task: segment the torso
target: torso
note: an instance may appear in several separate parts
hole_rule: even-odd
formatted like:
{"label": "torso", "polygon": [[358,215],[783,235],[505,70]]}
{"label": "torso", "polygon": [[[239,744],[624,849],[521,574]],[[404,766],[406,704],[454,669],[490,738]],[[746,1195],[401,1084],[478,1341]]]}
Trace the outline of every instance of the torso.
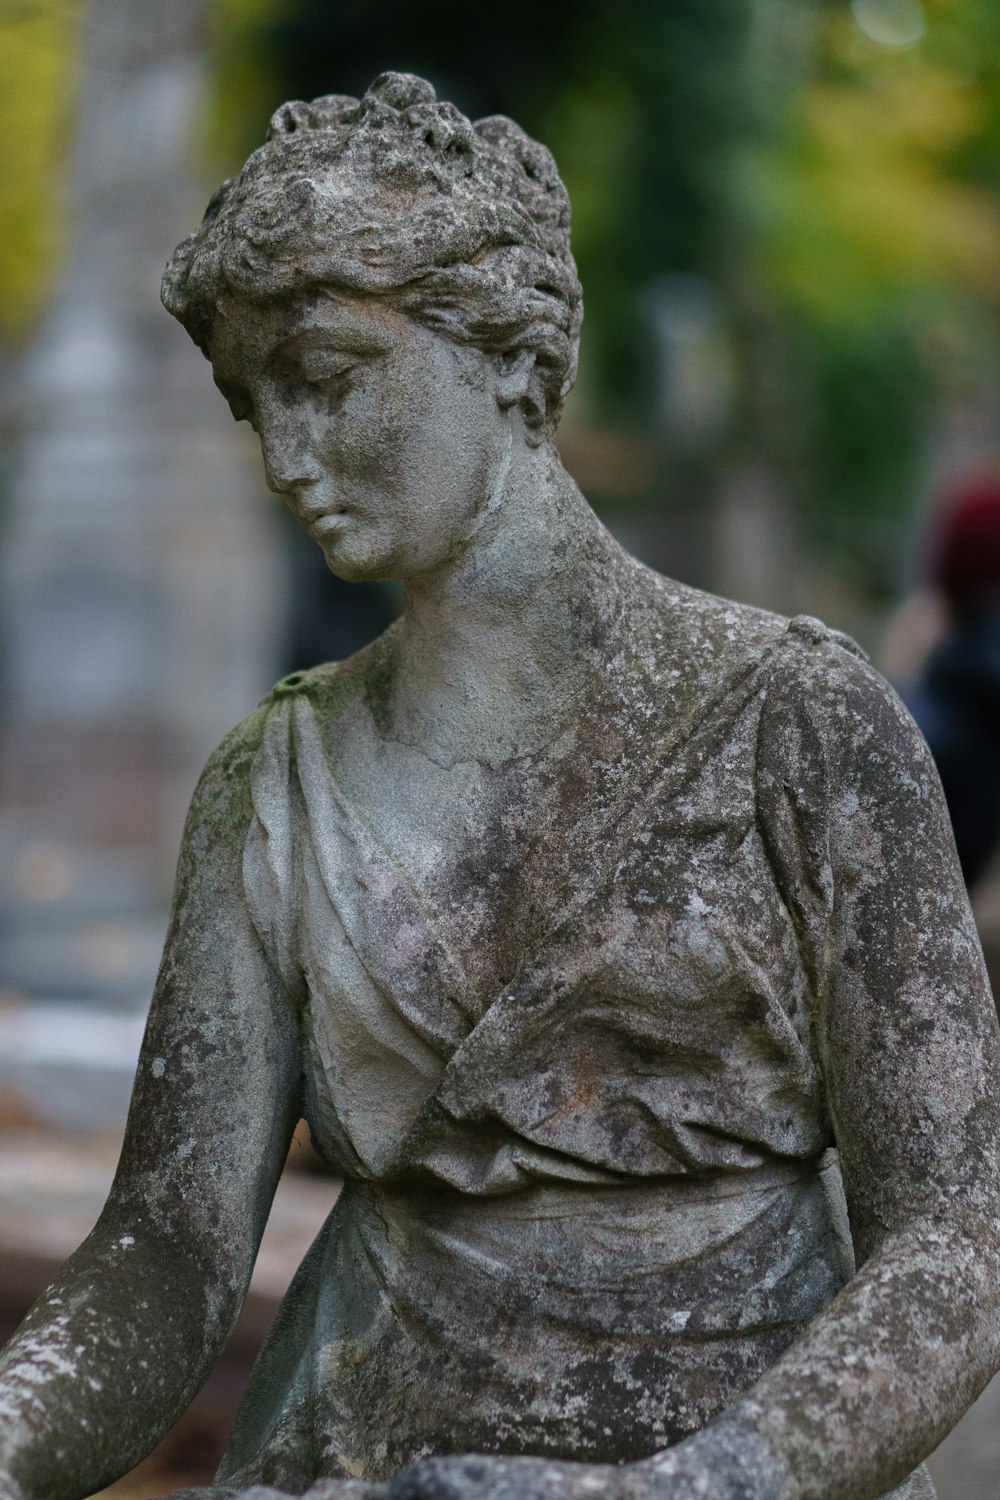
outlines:
{"label": "torso", "polygon": [[[759,745],[761,707],[788,636],[785,623],[655,583],[614,626],[627,651],[598,647],[607,672],[586,714],[537,752],[492,769],[464,761],[444,766],[380,733],[372,703],[379,651],[277,691],[254,799],[268,827],[247,838],[247,887],[262,931],[279,899],[287,904],[274,961],[304,1006],[308,1107],[318,1145],[349,1181],[336,1216],[304,1275],[271,1358],[294,1358],[271,1438],[247,1425],[233,1448],[242,1477],[289,1483],[295,1453],[323,1448],[322,1471],[388,1475],[427,1446],[614,1459],[640,1456],[702,1425],[751,1382],[835,1293],[844,1276],[816,1166],[831,1136],[810,1031],[808,974],[758,819],[758,763],[784,751]],[[659,1392],[655,1405],[637,1408],[637,1388]],[[368,1433],[393,1434],[374,1450]]]}

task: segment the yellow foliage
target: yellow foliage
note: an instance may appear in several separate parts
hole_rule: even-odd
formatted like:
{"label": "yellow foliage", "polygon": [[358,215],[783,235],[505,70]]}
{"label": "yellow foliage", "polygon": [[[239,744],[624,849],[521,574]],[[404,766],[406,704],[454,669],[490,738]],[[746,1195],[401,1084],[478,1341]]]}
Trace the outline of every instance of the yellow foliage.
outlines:
{"label": "yellow foliage", "polygon": [[[797,138],[788,152],[753,164],[753,181],[764,204],[762,231],[766,269],[793,300],[819,316],[836,318],[860,313],[890,288],[947,286],[996,301],[1000,266],[1000,206],[992,192],[951,175],[946,157],[979,130],[982,112],[980,96],[969,80],[928,59],[920,49],[895,52],[870,43],[842,12],[833,16],[826,38],[827,55],[834,65],[825,79],[805,89]],[[951,0],[937,0],[936,10],[946,9]]]}
{"label": "yellow foliage", "polygon": [[0,0],[0,337],[23,338],[38,317],[58,263],[64,236],[63,172],[75,81],[74,59],[79,42],[79,6],[63,0]]}

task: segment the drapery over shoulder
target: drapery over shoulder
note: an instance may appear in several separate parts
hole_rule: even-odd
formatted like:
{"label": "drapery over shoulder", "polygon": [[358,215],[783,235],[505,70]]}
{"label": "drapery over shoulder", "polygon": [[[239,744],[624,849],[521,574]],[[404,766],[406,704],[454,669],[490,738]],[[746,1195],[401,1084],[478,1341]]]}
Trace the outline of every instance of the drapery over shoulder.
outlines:
{"label": "drapery over shoulder", "polygon": [[[253,771],[254,818],[246,841],[245,876],[250,912],[277,969],[303,1008],[312,1059],[307,1093],[315,1131],[345,1172],[374,1178],[424,1173],[469,1192],[505,1192],[538,1178],[593,1182],[742,1170],[817,1158],[835,1136],[825,1087],[845,1025],[830,996],[854,985],[863,953],[869,990],[893,986],[905,1005],[907,954],[930,989],[982,985],[981,960],[962,902],[934,894],[934,878],[953,859],[947,827],[939,827],[933,770],[903,712],[879,677],[818,623],[798,619],[727,674],[687,721],[644,725],[643,757],[617,797],[573,828],[539,939],[527,945],[511,981],[495,994],[480,994],[461,954],[459,935],[341,789],[336,770],[336,674],[306,674],[297,687],[275,695]],[[929,811],[934,875],[922,869],[919,839]],[[863,936],[891,930],[892,956]]]}

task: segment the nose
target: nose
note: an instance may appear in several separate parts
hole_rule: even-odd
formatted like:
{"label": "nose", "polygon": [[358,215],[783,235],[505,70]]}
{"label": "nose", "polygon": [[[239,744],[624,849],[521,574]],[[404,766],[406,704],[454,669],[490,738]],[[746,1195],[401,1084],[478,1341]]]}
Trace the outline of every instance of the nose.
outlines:
{"label": "nose", "polygon": [[256,405],[257,425],[267,485],[272,492],[287,497],[293,497],[317,483],[321,476],[313,455],[306,423],[283,403],[258,398]]}
{"label": "nose", "polygon": [[289,441],[287,433],[280,435],[272,442],[266,442],[261,431],[261,446],[267,487],[275,494],[286,497],[295,496],[317,483],[319,475],[313,472],[307,455]]}

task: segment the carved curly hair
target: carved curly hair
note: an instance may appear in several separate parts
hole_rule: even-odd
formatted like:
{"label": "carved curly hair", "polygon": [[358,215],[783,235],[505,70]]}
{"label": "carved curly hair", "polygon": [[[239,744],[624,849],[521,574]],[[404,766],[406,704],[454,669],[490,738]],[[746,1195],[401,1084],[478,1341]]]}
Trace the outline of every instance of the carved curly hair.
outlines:
{"label": "carved curly hair", "polygon": [[569,201],[551,154],[503,115],[471,122],[421,78],[390,72],[378,77],[361,100],[341,95],[285,104],[273,115],[266,143],[251,156],[239,177],[226,182],[212,198],[199,231],[178,245],[163,277],[162,301],[207,354],[218,298],[225,293],[255,301],[325,286],[386,300],[402,312],[457,342],[499,352],[533,351],[536,365],[524,407],[527,424],[537,432],[553,428],[575,377],[583,298],[569,244]]}

